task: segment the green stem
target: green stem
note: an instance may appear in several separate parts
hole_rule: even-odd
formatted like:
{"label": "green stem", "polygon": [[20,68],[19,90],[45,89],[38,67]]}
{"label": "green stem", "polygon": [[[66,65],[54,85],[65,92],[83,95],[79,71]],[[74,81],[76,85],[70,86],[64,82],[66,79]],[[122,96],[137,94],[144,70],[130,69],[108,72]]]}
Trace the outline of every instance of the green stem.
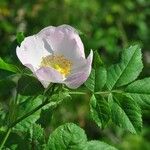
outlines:
{"label": "green stem", "polygon": [[5,143],[8,138],[11,131],[11,128],[8,128],[6,133],[0,145],[0,150],[2,150],[3,147]]}
{"label": "green stem", "polygon": [[88,93],[82,92],[67,92],[71,95],[86,95]]}
{"label": "green stem", "polygon": [[113,91],[108,91],[96,92],[94,94],[107,95],[109,95],[111,93],[123,93],[123,91],[121,90],[111,90]]}
{"label": "green stem", "polygon": [[[9,127],[12,128],[17,124],[31,115],[42,108],[43,107],[49,103],[48,99],[43,103],[41,104],[30,112],[26,114],[11,124]],[[63,100],[64,99],[61,100],[57,102],[52,103],[51,106],[52,108],[52,106],[56,106],[62,102]]]}
{"label": "green stem", "polygon": [[44,106],[48,104],[49,102],[49,98],[51,97],[55,88],[55,85],[57,84],[53,84],[53,85],[49,87],[46,89],[45,90],[43,94],[45,97],[46,92],[50,89],[48,88],[52,88],[51,93],[49,96],[51,96],[48,98],[46,98],[44,102],[30,112],[21,117],[17,120],[12,123],[9,127],[11,127],[11,128],[15,126],[15,125],[23,120],[34,113],[40,109]]}
{"label": "green stem", "polygon": [[9,127],[11,127],[11,128],[15,126],[15,125],[23,120],[34,113],[40,109],[44,106],[48,104],[50,102],[46,100],[46,101],[41,104],[30,112],[21,117],[10,125]]}

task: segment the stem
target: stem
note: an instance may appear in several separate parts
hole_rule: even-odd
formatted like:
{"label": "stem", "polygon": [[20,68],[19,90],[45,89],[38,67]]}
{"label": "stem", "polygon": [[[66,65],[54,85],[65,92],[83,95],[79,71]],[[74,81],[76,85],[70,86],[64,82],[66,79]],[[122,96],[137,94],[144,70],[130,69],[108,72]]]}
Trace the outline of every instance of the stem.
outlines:
{"label": "stem", "polygon": [[[49,103],[50,102],[46,100],[45,102],[41,104],[30,112],[26,114],[17,120],[8,127],[12,128],[13,127],[18,123],[25,119],[29,116],[31,115],[43,107]],[[62,102],[63,100],[64,99],[61,100],[57,102],[52,103],[51,106],[56,106]]]}
{"label": "stem", "polygon": [[82,92],[68,92],[69,94],[74,95],[86,95],[88,93]]}
{"label": "stem", "polygon": [[0,145],[0,150],[2,150],[3,147],[11,131],[11,128],[8,128],[6,134],[3,139]]}
{"label": "stem", "polygon": [[46,100],[46,101],[41,104],[30,112],[21,117],[10,125],[9,127],[11,128],[15,126],[15,125],[23,120],[37,111],[50,102]]}
{"label": "stem", "polygon": [[10,124],[9,128],[10,126],[11,128],[15,126],[15,125],[23,120],[34,113],[40,109],[44,106],[48,104],[49,103],[49,99],[52,95],[55,88],[55,84],[54,84],[46,89],[45,90],[43,94],[45,97],[46,92],[48,91],[50,87],[52,87],[51,93],[49,98],[46,98],[44,102],[30,112],[29,112],[23,116],[19,118],[19,119],[15,121],[11,124]]}

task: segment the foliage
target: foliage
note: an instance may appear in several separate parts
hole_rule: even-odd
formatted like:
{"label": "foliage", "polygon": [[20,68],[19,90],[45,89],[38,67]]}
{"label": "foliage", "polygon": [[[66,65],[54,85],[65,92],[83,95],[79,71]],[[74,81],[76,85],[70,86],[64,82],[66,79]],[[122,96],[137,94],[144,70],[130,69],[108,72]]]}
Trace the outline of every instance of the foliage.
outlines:
{"label": "foliage", "polygon": [[[95,92],[93,92],[94,95],[92,96],[90,106],[91,104],[91,111],[93,120],[96,121],[97,124],[102,127],[106,125],[110,118],[110,113],[111,115],[111,120],[117,125],[133,133],[135,133],[141,130],[142,124],[140,105],[138,105],[137,101],[138,100],[133,98],[135,97],[128,96],[128,92],[127,94],[123,87],[125,85],[126,85],[135,80],[141,71],[142,67],[143,67],[141,57],[141,52],[140,48],[136,45],[134,46],[128,47],[130,48],[124,50],[122,54],[122,58],[120,63],[109,67],[107,73],[107,79],[106,84],[105,91]],[[130,88],[130,92],[134,94],[135,93],[136,95],[135,91],[138,93],[144,94],[145,92],[141,90],[139,86],[142,84],[136,84],[136,90],[134,90],[134,88]],[[133,83],[129,84],[127,90],[131,86],[132,87]],[[93,78],[93,83],[98,83],[98,81],[94,81],[94,79]],[[91,83],[91,79],[90,77],[88,81]],[[93,87],[92,86],[91,91],[93,91]],[[144,99],[140,100],[144,102]],[[117,88],[122,87],[119,89]],[[88,85],[87,82],[86,85]],[[101,95],[99,96],[96,95]]]}
{"label": "foliage", "polygon": [[[7,0],[0,0],[0,43],[1,47],[0,54],[0,143],[3,149],[21,150],[35,149],[39,150],[72,149],[94,150],[105,149],[115,150],[117,148],[123,150],[128,150],[133,149],[137,150],[144,149],[148,150],[150,144],[148,140],[150,133],[149,125],[150,103],[150,70],[149,72],[150,60],[149,53],[150,47],[149,43],[150,39],[149,21],[150,13],[150,2],[145,0],[137,0],[115,1],[111,0],[107,1],[99,0],[78,0],[74,1],[68,0],[53,0],[35,1],[33,0],[22,3],[22,1],[13,1],[13,5]],[[86,55],[89,49],[93,49],[94,53],[94,57],[92,69],[90,76],[83,86],[76,90],[71,90],[62,85],[56,84],[52,84],[45,90],[39,81],[33,76],[29,70],[20,64],[16,56],[16,47],[20,45],[26,35],[35,34],[45,26],[54,25],[59,25],[64,23],[69,24],[78,29],[84,44]],[[73,123],[65,123],[67,122],[75,122]]]}
{"label": "foliage", "polygon": [[[142,108],[144,103],[149,109],[149,100],[147,99],[149,90],[149,77],[141,80],[134,81],[140,73],[143,66],[141,58],[141,49],[137,45],[129,47],[122,52],[122,58],[120,63],[110,66],[107,70],[99,55],[97,52],[95,52],[93,64],[94,69],[93,69],[89,78],[84,85],[90,90],[92,95],[90,101],[90,109],[91,117],[100,128],[105,128],[107,124],[111,121],[118,126],[133,133],[140,132],[142,127],[142,119],[141,106]],[[48,143],[46,144],[45,136],[44,131],[40,125],[36,124],[33,126],[34,123],[40,123],[44,127],[48,126],[42,123],[40,117],[41,108],[43,107],[43,113],[53,113],[54,108],[66,98],[70,96],[71,92],[66,89],[59,86],[51,85],[45,92],[39,83],[36,78],[34,78],[30,75],[22,76],[22,75],[18,77],[19,79],[15,81],[17,86],[16,93],[20,94],[19,98],[16,94],[16,98],[12,100],[9,106],[10,108],[8,115],[6,116],[8,119],[8,127],[13,128],[13,132],[17,132],[26,133],[29,129],[29,137],[25,141],[28,143],[29,149],[33,146],[42,149],[53,149],[51,150],[60,149],[89,149],[93,148],[97,149],[100,147],[108,148],[109,145],[96,141],[92,141],[87,143],[87,138],[83,130],[75,125],[70,123],[63,125],[59,127],[52,133],[48,139]],[[8,67],[2,69],[8,71],[12,71],[12,69],[9,70],[9,64]],[[1,66],[6,63],[3,61],[1,61]],[[77,94],[81,92],[75,91],[74,94]],[[139,97],[140,101],[137,101],[137,96]],[[49,118],[47,115],[45,119]],[[43,115],[41,112],[41,118]]]}
{"label": "foliage", "polygon": [[62,150],[60,149],[66,150],[68,149],[73,150],[77,150],[75,149],[82,150],[94,149],[97,150],[100,148],[106,149],[115,150],[115,148],[111,146],[110,146],[105,143],[98,141],[89,141],[88,143],[84,130],[80,128],[76,125],[71,123],[67,123],[67,124],[61,126],[56,129],[50,136],[48,142],[48,149],[57,150]]}

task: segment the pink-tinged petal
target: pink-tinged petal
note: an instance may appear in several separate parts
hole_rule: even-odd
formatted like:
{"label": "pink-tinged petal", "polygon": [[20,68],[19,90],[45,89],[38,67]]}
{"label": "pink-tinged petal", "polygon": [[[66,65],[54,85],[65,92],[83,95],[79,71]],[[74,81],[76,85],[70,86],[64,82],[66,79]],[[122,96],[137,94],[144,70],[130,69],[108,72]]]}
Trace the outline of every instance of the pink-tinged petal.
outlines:
{"label": "pink-tinged petal", "polygon": [[36,71],[35,74],[40,82],[41,82],[46,89],[48,86],[51,82],[54,83],[62,83],[63,81],[63,77],[59,72],[54,69],[50,67],[42,67]]}
{"label": "pink-tinged petal", "polygon": [[83,43],[82,42],[79,36],[77,31],[75,29],[68,25],[60,25],[62,26],[54,27],[52,26],[44,28],[44,29],[40,31],[37,35],[38,36],[44,39],[46,39],[51,46],[53,50],[56,55],[62,55],[71,60],[74,62],[74,60],[81,57],[85,58],[84,49]]}
{"label": "pink-tinged petal", "polygon": [[83,65],[81,64],[82,65],[78,68],[75,69],[77,70],[74,70],[72,74],[69,76],[67,78],[64,82],[66,85],[67,86],[70,88],[75,89],[82,85],[88,78],[90,74],[92,66],[93,52],[94,51],[91,51],[86,61],[86,65],[83,61],[84,64]]}
{"label": "pink-tinged petal", "polygon": [[17,56],[22,63],[24,65],[28,67],[29,68],[31,68],[26,65],[27,64],[33,65],[31,66],[35,69],[37,69],[39,67],[41,60],[42,57],[48,55],[49,55],[50,52],[44,48],[46,44],[46,42],[45,42],[40,38],[34,35],[32,36],[26,37],[23,42],[22,42],[20,47],[18,46],[17,45],[16,52]]}

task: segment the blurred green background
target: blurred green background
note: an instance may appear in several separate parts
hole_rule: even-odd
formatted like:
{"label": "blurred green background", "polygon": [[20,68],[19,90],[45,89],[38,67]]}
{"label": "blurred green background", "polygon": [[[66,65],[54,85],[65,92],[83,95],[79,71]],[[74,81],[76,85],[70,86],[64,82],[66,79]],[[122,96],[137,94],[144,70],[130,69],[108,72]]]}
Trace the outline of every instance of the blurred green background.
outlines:
{"label": "blurred green background", "polygon": [[[145,67],[140,77],[145,77],[150,76],[150,0],[28,0],[24,1],[20,0],[0,0],[0,56],[8,61],[11,61],[12,55],[15,51],[16,43],[14,42],[17,32],[24,32],[25,36],[29,36],[38,32],[43,28],[50,25],[57,26],[63,24],[68,24],[79,30],[84,44],[86,53],[89,53],[90,49],[97,50],[106,64],[109,65],[118,61],[120,52],[122,49],[132,44],[137,43],[142,46],[143,56],[143,60]],[[75,122],[85,129],[89,139],[101,139],[123,150],[150,150],[150,110],[143,111],[143,131],[138,135],[133,135],[115,127],[111,124],[104,130],[99,129],[96,125],[90,118],[88,105],[89,101],[88,95],[83,97],[75,96],[72,101],[68,101],[58,108],[55,112],[51,124],[52,122],[51,130],[64,122],[68,122],[70,121]]]}

